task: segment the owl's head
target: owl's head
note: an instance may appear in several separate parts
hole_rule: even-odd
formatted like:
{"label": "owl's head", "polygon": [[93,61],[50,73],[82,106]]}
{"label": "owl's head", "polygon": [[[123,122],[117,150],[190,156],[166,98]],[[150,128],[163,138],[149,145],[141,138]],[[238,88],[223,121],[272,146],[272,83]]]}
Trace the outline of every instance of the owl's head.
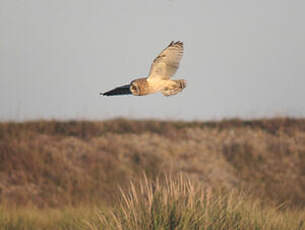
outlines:
{"label": "owl's head", "polygon": [[131,91],[133,95],[138,96],[140,95],[140,89],[137,81],[132,81],[130,85],[130,91]]}

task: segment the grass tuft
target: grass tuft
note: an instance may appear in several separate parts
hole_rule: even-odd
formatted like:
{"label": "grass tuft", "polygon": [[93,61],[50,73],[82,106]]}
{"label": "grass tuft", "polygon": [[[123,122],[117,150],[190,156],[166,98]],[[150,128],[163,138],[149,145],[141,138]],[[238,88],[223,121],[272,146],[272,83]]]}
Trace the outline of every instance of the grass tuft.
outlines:
{"label": "grass tuft", "polygon": [[262,229],[266,230],[273,229],[302,229],[304,224],[305,212],[281,211],[275,206],[264,206],[260,201],[247,197],[243,193],[237,192],[226,193],[219,191],[214,191],[209,188],[203,188],[201,185],[194,183],[187,177],[181,175],[178,177],[169,176],[162,180],[151,181],[146,177],[137,183],[131,182],[130,186],[128,191],[121,191],[121,200],[118,206],[111,211],[99,212],[97,215],[98,222],[88,225],[89,229],[123,229],[127,230],[154,229],[199,229],[220,230],[251,229],[255,230]]}

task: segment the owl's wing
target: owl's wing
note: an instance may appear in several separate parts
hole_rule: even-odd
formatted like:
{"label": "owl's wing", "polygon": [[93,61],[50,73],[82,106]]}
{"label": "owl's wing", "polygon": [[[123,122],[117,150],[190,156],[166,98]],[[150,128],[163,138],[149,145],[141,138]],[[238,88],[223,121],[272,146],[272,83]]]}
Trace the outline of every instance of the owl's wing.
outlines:
{"label": "owl's wing", "polygon": [[183,42],[177,41],[179,42],[176,42],[172,41],[159,55],[158,57],[154,59],[153,63],[152,63],[148,79],[157,78],[161,79],[166,80],[170,79],[176,72],[179,66],[180,60],[182,59],[183,53]]}
{"label": "owl's wing", "polygon": [[113,89],[104,93],[100,93],[100,95],[107,96],[123,95],[133,94],[132,93],[130,90],[130,84],[127,85],[121,86]]}

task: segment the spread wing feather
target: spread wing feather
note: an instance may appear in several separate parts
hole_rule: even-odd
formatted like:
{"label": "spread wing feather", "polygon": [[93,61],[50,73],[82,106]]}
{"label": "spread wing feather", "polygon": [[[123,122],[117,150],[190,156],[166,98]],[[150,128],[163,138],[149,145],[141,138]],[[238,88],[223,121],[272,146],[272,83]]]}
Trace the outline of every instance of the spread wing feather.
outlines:
{"label": "spread wing feather", "polygon": [[100,93],[100,95],[107,96],[123,95],[133,94],[132,93],[130,90],[130,86],[129,84],[127,85],[121,86],[113,89],[104,93]]}
{"label": "spread wing feather", "polygon": [[153,63],[152,63],[148,79],[157,78],[161,79],[166,80],[170,79],[176,72],[179,66],[180,60],[182,59],[183,53],[183,42],[177,41],[179,42],[176,42],[172,41],[159,55],[158,57],[154,59]]}

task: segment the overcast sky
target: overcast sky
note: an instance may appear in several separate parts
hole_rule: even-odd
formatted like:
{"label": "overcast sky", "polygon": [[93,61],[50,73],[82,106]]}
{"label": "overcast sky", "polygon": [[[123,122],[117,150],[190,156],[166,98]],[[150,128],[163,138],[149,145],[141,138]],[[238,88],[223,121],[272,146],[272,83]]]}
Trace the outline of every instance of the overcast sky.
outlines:
{"label": "overcast sky", "polygon": [[[117,117],[197,120],[231,118],[231,117],[252,118],[280,116],[305,116],[305,0],[208,0],[188,1],[184,0],[124,1],[81,0],[0,0],[0,120],[53,119],[107,119]],[[100,97],[99,93],[130,82],[135,78],[147,76],[152,60],[173,40],[180,40],[184,42],[185,52],[175,79],[183,78],[187,80],[188,86],[182,93],[169,97],[158,94],[141,97],[130,96]]]}

